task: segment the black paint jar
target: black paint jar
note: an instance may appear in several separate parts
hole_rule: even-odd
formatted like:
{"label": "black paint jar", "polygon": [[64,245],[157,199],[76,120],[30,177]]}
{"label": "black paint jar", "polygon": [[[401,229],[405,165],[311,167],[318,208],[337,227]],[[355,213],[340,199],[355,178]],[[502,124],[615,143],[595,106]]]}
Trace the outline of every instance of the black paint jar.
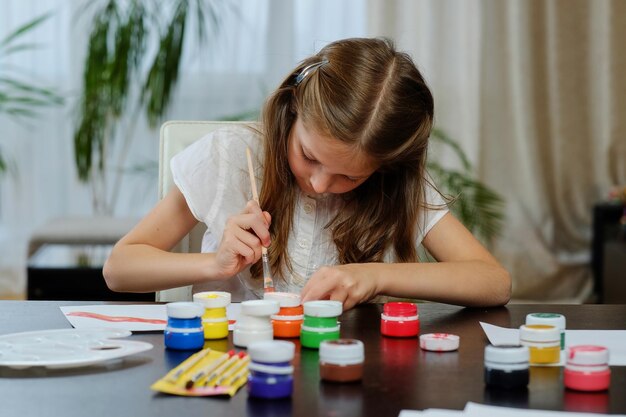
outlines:
{"label": "black paint jar", "polygon": [[529,351],[528,347],[519,345],[501,345],[499,346],[489,345],[485,347],[484,362],[485,369],[484,374],[485,384],[490,388],[513,389],[521,389],[526,388],[529,382]]}

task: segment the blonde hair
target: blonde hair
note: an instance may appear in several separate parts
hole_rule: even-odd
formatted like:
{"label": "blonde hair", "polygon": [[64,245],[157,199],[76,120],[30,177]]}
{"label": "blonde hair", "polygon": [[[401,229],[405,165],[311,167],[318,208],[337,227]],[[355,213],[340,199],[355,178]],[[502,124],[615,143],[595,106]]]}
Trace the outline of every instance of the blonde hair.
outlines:
{"label": "blonde hair", "polygon": [[[260,193],[260,206],[272,214],[270,257],[273,271],[278,271],[283,265],[292,271],[287,252],[288,239],[292,226],[298,186],[288,164],[288,146],[291,129],[298,116],[307,127],[322,135],[335,138],[368,155],[380,168],[355,190],[342,195],[345,205],[326,227],[330,228],[340,263],[382,262],[386,251],[391,248],[399,262],[417,262],[415,239],[418,215],[424,203],[425,166],[428,140],[433,124],[433,98],[422,76],[408,55],[397,51],[392,42],[386,39],[353,38],[333,42],[311,57],[302,61],[267,100],[262,113],[262,130],[265,150],[263,182]],[[262,269],[258,263],[252,267],[252,275],[258,277]]]}

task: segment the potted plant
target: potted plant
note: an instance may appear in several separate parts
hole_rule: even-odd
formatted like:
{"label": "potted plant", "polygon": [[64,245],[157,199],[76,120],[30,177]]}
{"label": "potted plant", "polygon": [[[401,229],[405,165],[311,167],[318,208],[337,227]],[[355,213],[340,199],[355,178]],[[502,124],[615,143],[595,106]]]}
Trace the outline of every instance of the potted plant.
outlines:
{"label": "potted plant", "polygon": [[500,233],[504,216],[504,201],[500,195],[480,181],[475,179],[472,165],[460,146],[441,129],[435,128],[432,133],[431,138],[435,144],[441,144],[452,150],[461,163],[461,170],[447,168],[435,160],[429,159],[427,169],[443,192],[451,197],[450,209],[455,215],[469,230],[489,245]]}
{"label": "potted plant", "polygon": [[[150,127],[155,129],[159,125],[167,109],[177,82],[186,38],[190,36],[196,36],[201,46],[207,42],[209,29],[216,33],[220,27],[222,9],[230,7],[230,3],[207,0],[175,0],[168,2],[133,0],[100,0],[90,2],[85,11],[94,10],[83,76],[83,86],[78,109],[78,117],[73,137],[75,161],[79,180],[92,186],[94,210],[96,214],[113,215],[130,144],[135,134],[136,123],[142,113],[146,115]],[[152,54],[147,46],[150,40],[158,41],[158,46]],[[111,143],[116,140],[122,141],[122,145],[114,148]],[[196,32],[190,33],[190,27],[196,27]],[[211,22],[212,28],[207,28],[207,22]],[[109,182],[111,173],[115,177]]]}

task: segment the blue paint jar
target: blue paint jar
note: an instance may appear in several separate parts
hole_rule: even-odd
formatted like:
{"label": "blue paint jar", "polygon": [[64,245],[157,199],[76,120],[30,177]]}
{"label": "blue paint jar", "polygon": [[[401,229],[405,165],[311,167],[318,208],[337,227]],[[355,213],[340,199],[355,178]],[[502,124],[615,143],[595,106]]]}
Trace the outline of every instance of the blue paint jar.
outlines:
{"label": "blue paint jar", "polygon": [[292,396],[293,386],[293,367],[290,362],[294,359],[295,346],[293,343],[286,341],[260,341],[250,343],[248,347],[248,354],[251,360],[249,367],[250,374],[248,380],[248,392],[251,397],[270,399],[284,398]]}
{"label": "blue paint jar", "polygon": [[179,350],[193,350],[202,348],[204,344],[204,333],[201,318],[205,308],[200,304],[191,302],[173,302],[166,305],[167,314],[168,318],[167,325],[164,331],[164,343],[167,348]]}

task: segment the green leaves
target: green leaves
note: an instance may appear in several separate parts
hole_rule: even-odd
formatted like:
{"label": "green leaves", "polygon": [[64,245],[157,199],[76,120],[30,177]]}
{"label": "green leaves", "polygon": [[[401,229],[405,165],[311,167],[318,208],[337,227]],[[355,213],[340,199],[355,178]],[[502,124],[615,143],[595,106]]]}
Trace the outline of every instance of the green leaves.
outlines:
{"label": "green leaves", "polygon": [[[7,114],[19,121],[25,118],[31,118],[37,115],[39,110],[44,107],[63,104],[63,100],[56,92],[51,89],[35,85],[28,81],[22,80],[18,70],[13,70],[5,63],[9,56],[15,54],[38,48],[40,45],[21,41],[23,37],[38,27],[49,18],[51,14],[45,14],[30,21],[16,29],[0,41],[0,114]],[[6,172],[7,162],[0,150],[0,174]]]}
{"label": "green leaves", "polygon": [[[215,6],[211,0],[175,0],[167,2],[138,0],[107,0],[98,2],[101,6],[94,14],[83,78],[83,89],[77,126],[74,133],[75,157],[79,179],[86,182],[92,178],[95,163],[100,176],[106,164],[106,142],[114,138],[120,119],[129,114],[136,114],[130,106],[144,111],[151,127],[157,127],[166,112],[178,79],[190,19],[195,19],[196,35],[200,43],[206,42],[206,22],[211,21],[216,31],[220,21]],[[151,40],[158,40],[156,51],[148,57],[147,52]]]}
{"label": "green leaves", "polygon": [[80,120],[74,133],[75,159],[79,179],[87,182],[91,176],[94,156],[99,171],[104,170],[106,155],[106,143],[108,136],[115,133],[111,120],[121,117],[126,108],[131,82],[137,76],[145,48],[146,23],[145,10],[142,2],[132,1],[127,10],[120,10],[116,0],[109,0],[105,6],[95,14],[92,32],[89,38],[88,48],[83,77],[83,92],[80,105]]}
{"label": "green leaves", "polygon": [[500,233],[504,219],[504,201],[500,195],[482,183],[473,178],[471,164],[458,144],[439,129],[434,129],[431,139],[450,147],[459,158],[462,164],[462,171],[447,169],[437,162],[429,161],[427,165],[427,169],[443,192],[453,197],[453,201],[450,207],[452,211],[467,228],[488,243],[492,242]]}
{"label": "green leaves", "polygon": [[21,26],[0,41],[0,113],[18,117],[34,117],[40,107],[63,104],[63,99],[52,90],[47,88],[36,86],[29,82],[20,80],[17,75],[18,71],[11,71],[6,63],[2,63],[11,55],[37,48],[39,45],[31,43],[22,42],[22,37],[36,28],[49,18],[51,14],[45,14]]}

